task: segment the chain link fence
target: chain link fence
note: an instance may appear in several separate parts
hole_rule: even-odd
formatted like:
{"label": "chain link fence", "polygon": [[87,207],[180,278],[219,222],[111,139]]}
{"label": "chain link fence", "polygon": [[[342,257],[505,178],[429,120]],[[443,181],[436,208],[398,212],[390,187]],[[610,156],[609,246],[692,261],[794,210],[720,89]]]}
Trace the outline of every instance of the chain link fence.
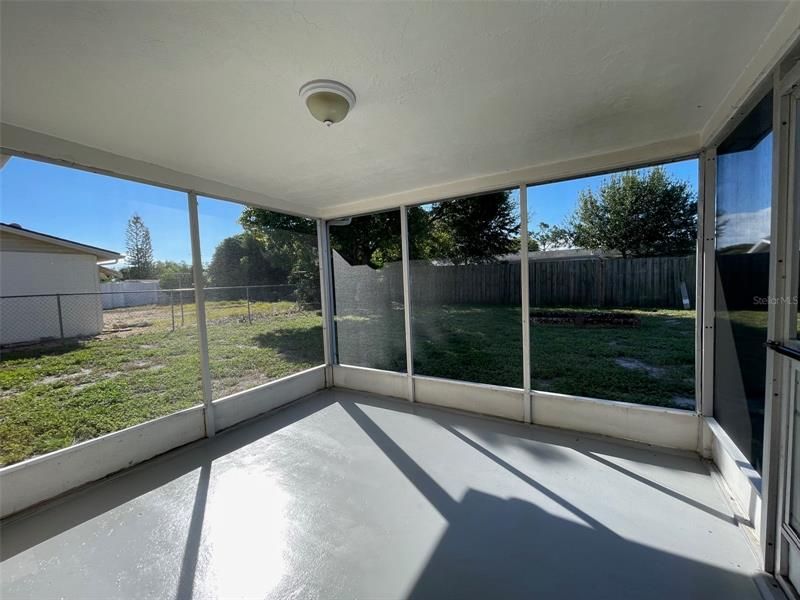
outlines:
{"label": "chain link fence", "polygon": [[[77,338],[128,333],[141,329],[174,331],[178,328],[197,324],[194,287],[173,289],[0,296],[0,346],[7,348],[47,342],[63,342]],[[276,306],[279,302],[297,303],[296,286],[289,284],[240,286],[206,287],[205,292],[207,320],[222,323],[232,320],[249,323],[269,317],[279,310]],[[115,300],[113,304],[109,302],[111,295]],[[121,305],[117,308],[103,308]]]}

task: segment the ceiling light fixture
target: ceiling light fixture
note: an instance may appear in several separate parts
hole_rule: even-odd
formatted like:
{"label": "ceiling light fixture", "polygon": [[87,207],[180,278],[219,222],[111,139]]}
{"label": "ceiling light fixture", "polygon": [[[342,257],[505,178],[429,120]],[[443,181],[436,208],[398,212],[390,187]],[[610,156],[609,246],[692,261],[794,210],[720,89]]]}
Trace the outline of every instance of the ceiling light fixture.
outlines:
{"label": "ceiling light fixture", "polygon": [[299,90],[299,94],[306,104],[312,116],[329,127],[333,124],[341,122],[355,105],[356,97],[352,90],[343,84],[335,81],[319,79],[311,81],[303,85]]}

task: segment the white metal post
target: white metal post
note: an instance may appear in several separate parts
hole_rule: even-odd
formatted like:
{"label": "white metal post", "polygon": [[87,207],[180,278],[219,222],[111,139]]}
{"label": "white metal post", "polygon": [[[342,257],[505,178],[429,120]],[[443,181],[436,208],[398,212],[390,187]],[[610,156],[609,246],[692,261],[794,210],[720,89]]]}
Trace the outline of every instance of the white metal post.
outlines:
{"label": "white metal post", "polygon": [[[794,295],[794,280],[788,276],[787,267],[795,263],[797,248],[793,239],[793,201],[789,177],[792,135],[790,129],[790,96],[780,94],[781,84],[779,73],[777,69],[773,76],[774,91],[773,98],[772,198],[771,205],[769,296],[777,300],[768,310],[767,339],[783,343],[796,335],[796,321],[786,318],[794,312],[787,300]],[[780,491],[778,487],[781,445],[781,424],[782,403],[788,394],[783,388],[785,359],[774,352],[768,352],[766,364],[766,384],[764,414],[764,432],[762,466],[762,500],[761,521],[758,525],[763,568],[769,572],[774,572],[778,524],[782,517],[778,511]]]}
{"label": "white metal post", "polygon": [[[703,364],[702,360],[703,336],[703,307],[704,303],[703,292],[704,255],[705,241],[704,237],[705,225],[704,221],[705,169],[705,162],[706,154],[704,150],[700,155],[698,161],[698,184],[697,221],[695,275],[695,371],[694,375],[695,393],[695,411],[700,417],[702,413],[702,372]],[[701,426],[698,430],[698,450],[702,455],[704,442],[703,429]]]}
{"label": "white metal post", "polygon": [[404,308],[405,339],[406,351],[407,389],[408,401],[415,402],[414,385],[413,341],[411,315],[410,268],[410,253],[408,223],[406,206],[400,206],[401,215],[401,241]]}
{"label": "white metal post", "polygon": [[699,368],[696,375],[699,384],[696,396],[697,409],[702,416],[713,416],[714,382],[715,291],[716,281],[716,264],[715,260],[716,238],[716,171],[717,161],[716,148],[711,148],[702,153],[701,180],[699,223],[699,231],[702,235],[698,249],[701,267],[698,271],[698,290],[697,321],[701,328],[700,339],[700,355]]}
{"label": "white metal post", "polygon": [[335,361],[332,292],[332,285],[329,237],[327,223],[323,220],[318,218],[317,223],[318,253],[320,282],[320,295],[322,319],[326,387],[331,387],[333,383],[333,372],[332,367]]}
{"label": "white metal post", "polygon": [[198,206],[196,193],[189,191],[188,198],[189,221],[192,253],[192,266],[194,283],[196,318],[197,322],[201,368],[202,393],[203,399],[206,436],[213,437],[215,433],[215,427],[212,398],[212,390],[209,360],[204,291],[204,284],[199,230]]}
{"label": "white metal post", "polygon": [[519,189],[520,231],[520,263],[521,267],[520,276],[521,285],[522,333],[523,385],[524,395],[523,413],[525,422],[530,423],[532,418],[531,369],[530,328],[529,277],[528,242],[529,238],[528,229],[527,186],[523,183]]}

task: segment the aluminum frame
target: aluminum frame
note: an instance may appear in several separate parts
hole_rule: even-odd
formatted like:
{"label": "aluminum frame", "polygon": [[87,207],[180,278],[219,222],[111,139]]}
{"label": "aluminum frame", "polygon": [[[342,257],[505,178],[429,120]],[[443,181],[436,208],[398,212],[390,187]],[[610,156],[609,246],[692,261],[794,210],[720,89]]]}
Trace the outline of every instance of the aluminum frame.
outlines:
{"label": "aluminum frame", "polygon": [[[786,259],[793,254],[789,241],[794,233],[790,223],[788,178],[790,147],[788,98],[779,94],[780,80],[776,69],[773,79],[773,142],[771,239],[773,250],[770,255],[769,295],[775,298],[785,298],[788,290]],[[762,558],[765,570],[774,572],[775,560],[775,534],[777,526],[778,488],[781,441],[781,417],[785,391],[783,376],[785,360],[773,352],[768,352],[766,372],[763,455],[762,470],[762,517],[760,525],[760,541]],[[769,307],[767,326],[767,339],[785,342],[790,336],[787,306],[779,303]]]}
{"label": "aluminum frame", "polygon": [[716,168],[717,164],[716,147],[704,151],[700,158],[701,179],[700,179],[701,191],[698,204],[698,262],[700,267],[697,274],[700,285],[697,286],[697,324],[699,332],[699,350],[696,357],[696,397],[700,401],[695,403],[698,414],[708,417],[713,417],[714,381],[715,306],[716,199]]}
{"label": "aluminum frame", "polygon": [[[546,392],[534,390],[531,383],[530,304],[528,257],[528,188],[553,182],[575,179],[571,177],[538,183],[523,183],[511,187],[507,186],[439,200],[431,200],[408,205],[349,215],[339,218],[352,218],[385,212],[399,209],[401,214],[401,241],[403,268],[404,319],[404,335],[406,347],[406,369],[407,387],[405,397],[412,402],[416,401],[414,377],[422,377],[414,374],[410,258],[409,253],[410,243],[407,213],[409,207],[441,202],[455,201],[498,191],[519,190],[520,225],[521,313],[523,367],[523,380],[521,388],[513,388],[523,393],[524,421],[528,423],[536,422],[533,416],[536,394]],[[695,297],[696,312],[695,359],[695,409],[691,411],[680,409],[685,413],[701,415],[705,409],[710,415],[714,409],[707,401],[702,409],[700,399],[709,397],[700,389],[703,385],[703,375],[708,372],[710,380],[704,385],[713,390],[713,369],[706,369],[705,353],[713,352],[713,303],[703,303],[703,294],[708,286],[713,290],[714,270],[701,268],[707,263],[707,256],[700,249],[711,255],[713,265],[715,170],[716,153],[713,149],[699,154],[681,154],[657,163],[636,163],[631,168],[641,168],[685,160],[698,160],[701,190],[698,196],[698,222],[697,279],[703,286],[697,285]],[[709,314],[704,314],[705,320],[710,320],[710,326],[706,332],[701,317],[701,307],[709,306]],[[698,427],[698,451],[703,452],[702,427]],[[586,174],[575,178],[589,177],[598,174],[616,172],[621,169]],[[334,366],[361,368],[343,363],[334,358]],[[443,381],[479,385],[472,382],[453,379]],[[335,348],[337,331],[334,326],[331,331]],[[335,305],[332,300],[331,305],[332,319],[335,312]],[[591,398],[603,402],[615,402],[599,398]],[[365,368],[370,372],[378,372],[382,370]],[[587,399],[575,396],[576,400],[582,401]],[[710,165],[704,161],[704,156],[709,159]],[[395,371],[384,371],[388,373],[400,373]],[[709,211],[707,203],[712,205]],[[326,245],[330,247],[329,238]]]}
{"label": "aluminum frame", "polygon": [[321,219],[317,219],[317,232],[318,262],[320,282],[320,301],[322,317],[323,339],[323,347],[325,370],[326,387],[333,387],[333,364],[335,364],[335,332],[333,318],[332,280],[331,275],[332,265],[330,257],[330,249],[327,223]]}
{"label": "aluminum frame", "polygon": [[[316,219],[320,264],[321,301],[323,316],[323,334],[326,365],[326,385],[333,385],[333,366],[339,364],[336,354],[336,332],[333,320],[334,307],[329,228],[325,219]],[[402,240],[405,247],[405,262],[403,275],[406,331],[408,398],[414,400],[413,347],[413,332],[411,326],[411,277],[408,268],[410,259],[408,255],[407,206],[401,206],[401,221],[406,221],[406,225],[401,232]],[[529,286],[523,283],[521,293],[523,340],[523,383],[519,390],[523,395],[524,418],[528,422],[535,421],[533,414],[534,393],[530,379],[530,363]],[[527,245],[522,238],[527,238],[527,192],[529,186],[617,171],[625,167],[616,167],[557,178],[519,184],[521,219],[522,229],[520,235],[522,243],[520,264],[523,271],[520,277],[528,281]],[[148,180],[142,180],[111,172],[39,156],[28,155],[22,152],[9,151],[8,154],[45,161],[166,188],[186,191],[185,189]],[[204,196],[277,211],[286,214],[292,214],[312,218],[307,215],[269,206],[255,205],[251,202],[217,196],[203,192]],[[681,153],[655,162],[633,163],[632,167],[648,166],[698,157],[696,153]],[[516,189],[508,186],[501,186],[489,190],[475,191],[474,195],[500,190]],[[213,433],[213,405],[207,412],[212,422],[205,425]],[[460,197],[426,201],[420,203],[442,202],[464,197]],[[193,254],[193,263],[199,264],[199,233],[197,238],[198,258]],[[210,391],[210,382],[204,384],[204,406],[207,387]],[[193,197],[196,204],[197,192],[187,191]],[[205,311],[201,310],[202,319],[205,324]],[[203,281],[196,273],[195,282]],[[205,353],[208,352],[206,331]],[[470,384],[456,380],[446,380],[458,383]],[[199,225],[195,223],[194,228],[199,232]],[[201,289],[198,298],[204,296]],[[384,212],[387,208],[376,212]]]}
{"label": "aluminum frame", "polygon": [[197,195],[193,192],[189,192],[188,197],[189,220],[192,255],[192,265],[195,295],[195,305],[198,333],[201,370],[202,391],[206,437],[213,437],[216,432],[214,414],[212,387],[210,369],[205,303],[204,279],[202,267]]}
{"label": "aluminum frame", "polygon": [[402,268],[404,303],[404,327],[406,358],[407,398],[411,403],[415,402],[414,363],[411,304],[411,284],[409,236],[408,227],[408,208],[404,205],[400,207]]}
{"label": "aluminum frame", "polygon": [[[765,558],[765,568],[774,572],[787,593],[792,593],[792,585],[788,579],[788,561],[791,548],[800,553],[800,539],[789,523],[789,508],[791,500],[791,482],[793,470],[794,419],[800,371],[800,366],[794,361],[771,351],[768,362],[771,375],[768,381],[769,414],[771,427],[765,431],[765,448],[769,448],[769,469],[766,473],[764,501],[768,510],[764,511],[762,548]],[[773,171],[776,188],[773,200],[780,212],[777,216],[780,238],[776,240],[776,248],[781,255],[775,259],[775,292],[785,297],[794,296],[800,279],[800,262],[797,251],[800,234],[800,191],[797,184],[800,179],[800,141],[797,137],[800,101],[800,70],[798,64],[783,78],[775,77],[775,125],[777,133],[774,148],[776,167]],[[780,303],[770,313],[770,339],[783,342],[797,338],[797,305]]]}
{"label": "aluminum frame", "polygon": [[523,414],[525,422],[532,423],[533,404],[534,399],[531,393],[531,356],[530,333],[530,299],[529,274],[530,270],[529,257],[529,238],[528,223],[527,184],[521,184],[519,188],[520,234],[520,267],[522,327],[523,386],[524,396]]}

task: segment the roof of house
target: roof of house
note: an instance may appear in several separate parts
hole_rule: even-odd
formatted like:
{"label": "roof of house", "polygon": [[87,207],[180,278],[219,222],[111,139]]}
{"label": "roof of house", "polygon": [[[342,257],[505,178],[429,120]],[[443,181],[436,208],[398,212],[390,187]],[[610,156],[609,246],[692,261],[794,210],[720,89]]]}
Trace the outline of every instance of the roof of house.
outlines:
{"label": "roof of house", "polygon": [[123,255],[114,251],[93,246],[35,231],[24,228],[17,224],[0,223],[0,234],[10,234],[20,236],[61,247],[73,250],[77,252],[94,255],[99,260],[109,260],[120,259]]}

